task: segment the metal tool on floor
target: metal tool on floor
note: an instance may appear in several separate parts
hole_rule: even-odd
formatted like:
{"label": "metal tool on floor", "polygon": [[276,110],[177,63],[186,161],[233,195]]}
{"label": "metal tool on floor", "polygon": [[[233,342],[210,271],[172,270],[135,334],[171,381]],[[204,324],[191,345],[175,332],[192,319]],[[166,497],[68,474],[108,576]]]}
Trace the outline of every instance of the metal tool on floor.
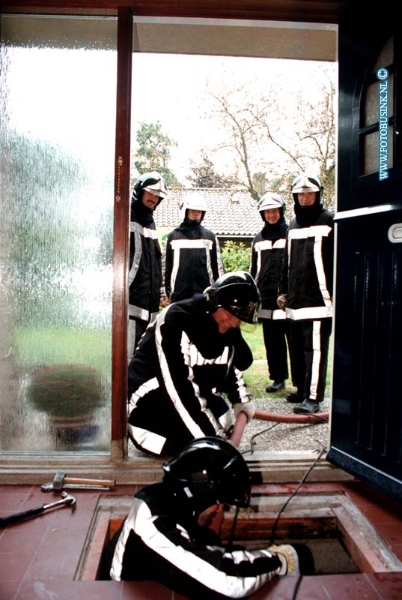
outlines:
{"label": "metal tool on floor", "polygon": [[55,476],[52,482],[45,483],[41,485],[42,492],[48,492],[50,491],[59,492],[65,489],[99,490],[107,491],[113,489],[116,483],[116,480],[104,480],[81,478],[67,477],[67,473],[63,471],[58,471]]}
{"label": "metal tool on floor", "polygon": [[20,512],[14,514],[0,519],[0,528],[4,528],[9,525],[17,523],[31,518],[39,515],[48,510],[60,508],[64,506],[70,506],[74,510],[76,506],[76,498],[66,492],[62,492],[62,499],[48,504],[45,504],[39,507]]}

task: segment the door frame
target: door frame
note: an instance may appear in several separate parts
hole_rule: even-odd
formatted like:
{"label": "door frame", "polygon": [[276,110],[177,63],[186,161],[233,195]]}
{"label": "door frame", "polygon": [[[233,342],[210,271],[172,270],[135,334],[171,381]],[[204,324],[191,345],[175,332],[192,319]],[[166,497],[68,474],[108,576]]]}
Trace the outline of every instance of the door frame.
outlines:
{"label": "door frame", "polygon": [[[340,13],[348,2],[321,2],[316,13],[304,10],[291,0],[284,1],[278,13],[274,2],[265,2],[263,10],[258,1],[249,2],[246,7],[238,0],[227,0],[223,3],[213,0],[208,3],[192,3],[190,8],[186,2],[173,14],[168,0],[161,1],[129,2],[91,1],[89,10],[87,2],[72,2],[69,10],[69,2],[44,0],[37,2],[30,0],[9,0],[1,13],[56,14],[90,14],[118,17],[118,71],[115,170],[114,259],[112,338],[112,439],[110,456],[75,456],[63,457],[63,463],[69,472],[81,476],[94,475],[117,479],[119,483],[149,483],[159,478],[161,460],[147,457],[131,459],[127,457],[125,436],[126,418],[126,331],[122,324],[127,323],[127,284],[128,242],[125,232],[128,221],[130,178],[130,134],[131,72],[133,16],[144,23],[163,17],[217,19],[222,26],[224,18],[234,22],[238,25],[246,19],[245,26],[252,27],[271,26],[274,31],[285,27],[299,35],[306,27],[312,34],[325,31],[329,34],[336,31]],[[314,452],[255,452],[248,461],[251,470],[256,478],[262,482],[298,481],[316,457]],[[44,459],[25,456],[19,457],[3,457],[3,465],[0,469],[0,483],[43,483],[43,477],[51,475],[60,463],[60,456]],[[350,476],[321,459],[310,476],[310,480],[335,481],[350,479]]]}

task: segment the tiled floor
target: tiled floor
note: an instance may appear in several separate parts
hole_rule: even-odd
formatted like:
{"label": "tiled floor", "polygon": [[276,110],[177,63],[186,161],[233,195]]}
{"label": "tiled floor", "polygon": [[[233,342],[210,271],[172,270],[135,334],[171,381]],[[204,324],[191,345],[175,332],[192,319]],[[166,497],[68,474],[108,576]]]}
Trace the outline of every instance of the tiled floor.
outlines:
{"label": "tiled floor", "polygon": [[[77,505],[74,511],[68,507],[44,513],[38,517],[0,530],[0,600],[79,600],[184,600],[181,596],[154,582],[128,582],[74,581],[79,560],[84,547],[85,539],[99,499],[99,493],[84,491],[76,491]],[[402,572],[389,573],[361,573],[350,575],[324,575],[303,578],[296,591],[297,578],[290,577],[278,578],[253,596],[253,600],[288,600],[295,598],[302,600],[402,600]],[[358,481],[338,484],[313,483],[302,486],[300,492],[317,493],[345,492],[374,526],[381,537],[386,540],[397,557],[402,561],[402,505]],[[54,495],[42,493],[39,486],[1,486],[0,491],[0,518],[15,512],[32,508],[54,501]],[[265,493],[292,493],[296,484],[280,485],[260,485],[257,491]],[[136,486],[119,486],[112,495],[133,495]]]}

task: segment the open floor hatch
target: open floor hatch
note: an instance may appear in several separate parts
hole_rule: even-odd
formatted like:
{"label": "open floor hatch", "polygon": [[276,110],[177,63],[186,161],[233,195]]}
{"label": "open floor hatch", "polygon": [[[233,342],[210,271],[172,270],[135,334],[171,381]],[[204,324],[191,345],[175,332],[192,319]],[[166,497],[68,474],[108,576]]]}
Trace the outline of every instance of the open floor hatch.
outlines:
{"label": "open floor hatch", "polygon": [[[300,493],[292,498],[282,513],[276,526],[277,517],[289,497],[283,494],[260,495],[253,493],[249,509],[240,511],[237,522],[235,536],[236,543],[252,547],[268,546],[275,526],[275,543],[306,543],[314,555],[316,575],[353,573],[360,572],[385,572],[402,571],[402,564],[376,530],[347,495],[341,493],[323,494]],[[128,513],[132,503],[132,496],[114,497],[101,497],[91,525],[77,571],[75,579],[80,580],[93,581],[97,579],[100,562],[105,545]],[[234,512],[231,510],[226,513],[222,535],[223,539],[229,535]]]}

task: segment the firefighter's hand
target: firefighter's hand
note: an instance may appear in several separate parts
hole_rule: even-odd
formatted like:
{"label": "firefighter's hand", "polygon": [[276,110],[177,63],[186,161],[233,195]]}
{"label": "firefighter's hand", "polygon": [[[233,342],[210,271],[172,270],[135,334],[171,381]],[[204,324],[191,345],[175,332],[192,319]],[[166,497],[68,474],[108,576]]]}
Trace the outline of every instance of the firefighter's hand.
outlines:
{"label": "firefighter's hand", "polygon": [[287,300],[287,295],[285,294],[281,294],[277,299],[277,304],[280,309],[284,311],[286,306]]}
{"label": "firefighter's hand", "polygon": [[254,416],[256,410],[254,404],[250,401],[246,401],[248,402],[241,403],[237,403],[233,405],[234,414],[235,418],[237,417],[240,412],[244,412],[246,414],[247,418],[247,422],[250,422]]}
{"label": "firefighter's hand", "polygon": [[169,300],[167,295],[161,295],[160,298],[160,307],[163,308],[164,308],[169,305]]}
{"label": "firefighter's hand", "polygon": [[275,553],[281,561],[282,565],[281,572],[280,570],[279,575],[299,575],[300,573],[298,556],[296,550],[290,545],[284,544],[282,545],[273,545],[268,548],[269,551]]}

